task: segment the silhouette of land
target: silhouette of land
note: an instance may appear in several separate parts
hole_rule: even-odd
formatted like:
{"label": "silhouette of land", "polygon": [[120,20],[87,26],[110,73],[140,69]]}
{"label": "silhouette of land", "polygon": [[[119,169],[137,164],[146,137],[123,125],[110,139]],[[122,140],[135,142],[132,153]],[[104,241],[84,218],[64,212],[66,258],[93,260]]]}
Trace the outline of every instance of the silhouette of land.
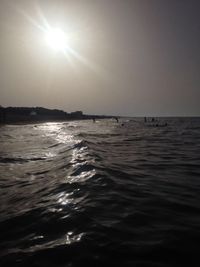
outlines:
{"label": "silhouette of land", "polygon": [[55,109],[49,109],[41,107],[11,107],[3,108],[5,107],[0,107],[0,122],[1,124],[10,123],[23,123],[44,122],[56,121],[75,120],[96,119],[112,118],[112,116],[98,115],[89,115],[85,114],[84,115],[82,111],[77,111],[69,113],[61,110]]}

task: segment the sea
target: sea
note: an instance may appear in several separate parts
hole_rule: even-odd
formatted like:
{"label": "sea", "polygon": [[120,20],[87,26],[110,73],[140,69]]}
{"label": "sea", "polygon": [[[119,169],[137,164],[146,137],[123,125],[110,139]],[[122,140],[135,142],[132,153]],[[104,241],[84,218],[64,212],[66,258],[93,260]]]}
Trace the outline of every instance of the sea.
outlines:
{"label": "sea", "polygon": [[143,118],[120,118],[118,122],[114,119],[72,121],[14,125],[0,125],[0,266],[68,267],[83,266],[122,266],[145,267],[200,266],[200,118],[173,118],[158,118],[153,122],[149,121],[145,123]]}

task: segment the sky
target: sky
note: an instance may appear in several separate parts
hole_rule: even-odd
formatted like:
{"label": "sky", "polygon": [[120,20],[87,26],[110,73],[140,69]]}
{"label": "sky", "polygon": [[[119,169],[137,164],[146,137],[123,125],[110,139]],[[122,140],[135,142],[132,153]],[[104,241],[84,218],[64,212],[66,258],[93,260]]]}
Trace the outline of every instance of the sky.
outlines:
{"label": "sky", "polygon": [[[200,0],[194,0],[53,0],[34,1],[20,0],[0,0],[0,105],[5,107],[10,106],[20,106],[56,108],[69,112],[81,110],[86,114],[120,115],[127,116],[200,116],[200,15]],[[62,30],[67,40],[67,48],[63,51],[53,49],[47,42],[45,37],[49,28],[56,28]]]}

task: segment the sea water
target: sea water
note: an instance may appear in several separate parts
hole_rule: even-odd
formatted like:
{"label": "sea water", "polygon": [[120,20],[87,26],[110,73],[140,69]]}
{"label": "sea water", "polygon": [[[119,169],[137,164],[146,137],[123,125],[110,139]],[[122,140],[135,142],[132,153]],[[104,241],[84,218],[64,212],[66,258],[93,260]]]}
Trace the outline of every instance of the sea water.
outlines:
{"label": "sea water", "polygon": [[141,117],[128,119],[110,120],[85,121],[57,122],[23,125],[5,125],[0,127],[0,266],[6,266],[155,266],[200,266],[200,118],[160,118],[158,122],[151,123],[145,123]]}

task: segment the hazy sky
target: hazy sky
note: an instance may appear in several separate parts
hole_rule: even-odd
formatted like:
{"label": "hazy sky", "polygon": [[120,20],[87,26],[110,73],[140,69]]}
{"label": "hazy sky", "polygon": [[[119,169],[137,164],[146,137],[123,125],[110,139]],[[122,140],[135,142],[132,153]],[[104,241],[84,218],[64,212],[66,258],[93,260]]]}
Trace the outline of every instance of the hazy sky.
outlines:
{"label": "hazy sky", "polygon": [[[200,0],[50,0],[37,1],[25,0],[0,0],[0,106],[41,106],[49,108],[58,108],[69,112],[81,109],[84,113],[141,116],[148,115],[152,116],[167,115],[200,115]],[[65,32],[71,50],[64,53],[53,49],[47,44],[43,30],[47,24],[53,27],[58,27]]]}

